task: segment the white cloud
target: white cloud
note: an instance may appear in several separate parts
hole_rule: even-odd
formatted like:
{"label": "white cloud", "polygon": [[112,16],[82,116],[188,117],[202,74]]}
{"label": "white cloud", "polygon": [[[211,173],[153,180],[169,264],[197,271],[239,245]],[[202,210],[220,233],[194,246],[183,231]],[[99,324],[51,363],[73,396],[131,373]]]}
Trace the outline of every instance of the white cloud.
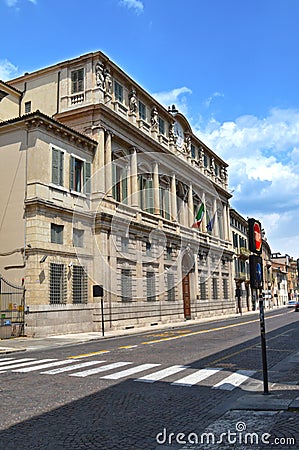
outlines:
{"label": "white cloud", "polygon": [[128,8],[129,9],[134,9],[136,13],[140,13],[143,12],[144,6],[142,1],[140,0],[120,0],[119,4]]}
{"label": "white cloud", "polygon": [[153,93],[152,96],[164,106],[167,107],[173,104],[177,107],[177,108],[182,114],[187,115],[187,100],[186,96],[182,96],[182,94],[192,94],[192,92],[189,88],[185,87],[180,87],[182,88],[176,88],[170,91],[165,91],[158,93]]}
{"label": "white cloud", "polygon": [[223,94],[218,92],[214,92],[214,93],[205,100],[204,100],[203,104],[208,108],[210,107],[211,103],[215,98],[220,97],[224,97],[224,95]]}
{"label": "white cloud", "polygon": [[205,126],[199,125],[194,127],[200,139],[204,142],[225,160],[229,163],[229,185],[234,191],[231,203],[244,217],[251,216],[261,219],[269,239],[270,247],[282,253],[286,252],[295,257],[299,257],[298,225],[299,217],[299,110],[273,108],[266,117],[261,118],[251,115],[246,115],[239,117],[233,121],[221,123],[212,118]]}
{"label": "white cloud", "polygon": [[9,79],[12,78],[17,75],[18,68],[6,59],[4,60],[0,60],[0,79],[2,79],[4,81]]}
{"label": "white cloud", "polygon": [[[18,6],[19,0],[5,0],[6,5],[9,7],[13,7],[17,9],[18,10],[20,9],[16,7]],[[37,0],[27,0],[31,3],[36,5],[37,4]]]}

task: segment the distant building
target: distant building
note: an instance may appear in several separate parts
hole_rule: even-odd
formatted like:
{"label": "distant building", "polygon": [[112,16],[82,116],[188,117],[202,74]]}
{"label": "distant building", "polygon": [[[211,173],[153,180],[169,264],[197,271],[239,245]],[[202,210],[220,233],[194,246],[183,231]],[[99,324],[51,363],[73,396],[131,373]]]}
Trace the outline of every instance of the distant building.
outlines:
{"label": "distant building", "polygon": [[[26,303],[30,310],[26,318],[26,334],[34,336],[85,331],[100,331],[102,318],[99,298],[93,296],[93,285],[101,285],[104,289],[104,317],[107,328],[121,328],[231,313],[235,311],[234,287],[231,280],[233,251],[230,233],[227,164],[194,134],[186,118],[172,106],[167,110],[148,93],[101,52],[94,52],[20,77],[0,85],[0,143],[1,196],[0,273],[13,283],[20,284],[23,277],[26,289]],[[245,304],[249,302],[246,253],[240,258],[239,281],[246,293]],[[240,243],[240,255],[246,246]]]}

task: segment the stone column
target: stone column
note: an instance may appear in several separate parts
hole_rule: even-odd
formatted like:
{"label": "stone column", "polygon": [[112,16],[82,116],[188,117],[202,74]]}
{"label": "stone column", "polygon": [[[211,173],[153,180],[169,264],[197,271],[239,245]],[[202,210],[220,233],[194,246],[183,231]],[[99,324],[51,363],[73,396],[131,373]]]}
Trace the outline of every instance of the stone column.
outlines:
{"label": "stone column", "polygon": [[107,196],[112,197],[112,147],[111,143],[112,137],[112,133],[108,131],[106,134],[105,147],[105,187]]}
{"label": "stone column", "polygon": [[172,174],[171,183],[171,220],[176,221],[178,220],[177,213],[177,205],[176,186],[176,179],[175,174]]}
{"label": "stone column", "polygon": [[138,194],[138,185],[137,164],[137,152],[136,148],[132,148],[131,151],[130,167],[131,179],[131,206],[137,208],[139,207]]}
{"label": "stone column", "polygon": [[94,137],[98,142],[98,144],[94,160],[94,175],[95,173],[94,181],[95,185],[94,187],[94,191],[103,194],[105,193],[105,167],[104,169],[105,161],[104,155],[105,149],[105,132],[103,128],[96,128]]}
{"label": "stone column", "polygon": [[194,222],[194,212],[193,195],[193,191],[192,184],[189,185],[188,198],[188,226],[190,226],[191,227]]}
{"label": "stone column", "polygon": [[153,179],[154,199],[154,214],[159,215],[160,213],[160,209],[159,182],[159,175],[158,162],[155,161],[154,163],[153,174]]}

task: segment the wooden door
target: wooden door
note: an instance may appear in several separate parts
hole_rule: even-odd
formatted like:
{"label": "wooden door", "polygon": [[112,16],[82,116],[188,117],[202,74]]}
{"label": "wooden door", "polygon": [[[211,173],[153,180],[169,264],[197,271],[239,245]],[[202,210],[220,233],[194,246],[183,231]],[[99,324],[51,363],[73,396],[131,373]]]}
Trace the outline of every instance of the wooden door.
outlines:
{"label": "wooden door", "polygon": [[190,284],[189,273],[186,275],[185,275],[182,281],[183,296],[184,310],[184,317],[187,319],[191,319],[191,312],[190,293]]}

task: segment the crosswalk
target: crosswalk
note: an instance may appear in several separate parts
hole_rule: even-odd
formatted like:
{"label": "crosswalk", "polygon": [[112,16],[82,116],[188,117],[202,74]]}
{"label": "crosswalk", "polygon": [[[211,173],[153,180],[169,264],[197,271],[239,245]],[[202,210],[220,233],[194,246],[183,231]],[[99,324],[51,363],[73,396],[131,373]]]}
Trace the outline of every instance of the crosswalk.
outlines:
{"label": "crosswalk", "polygon": [[18,358],[8,357],[0,359],[0,374],[9,372],[22,374],[36,372],[42,375],[52,376],[65,374],[71,377],[84,378],[90,376],[98,376],[98,378],[105,380],[122,380],[126,378],[133,378],[133,381],[147,383],[151,384],[160,381],[168,382],[172,386],[190,387],[202,384],[211,388],[226,391],[231,391],[249,381],[256,372],[251,370],[239,370],[233,373],[227,373],[226,369],[209,367],[208,368],[196,369],[186,365],[175,365],[164,367],[158,363],[149,363],[137,364],[132,361],[121,361],[109,362],[105,360],[92,360],[82,362],[82,359],[70,359],[59,360],[55,358],[40,359],[32,358]]}

